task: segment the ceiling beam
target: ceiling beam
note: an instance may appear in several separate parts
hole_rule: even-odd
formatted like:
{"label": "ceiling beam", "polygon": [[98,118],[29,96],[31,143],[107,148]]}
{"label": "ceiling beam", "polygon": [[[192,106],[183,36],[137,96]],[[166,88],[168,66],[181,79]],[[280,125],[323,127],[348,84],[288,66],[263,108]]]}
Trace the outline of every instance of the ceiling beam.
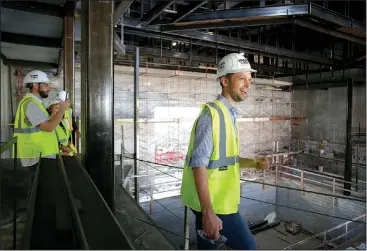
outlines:
{"label": "ceiling beam", "polygon": [[4,64],[7,65],[17,66],[34,68],[43,69],[50,69],[57,70],[58,68],[58,64],[46,62],[41,62],[22,60],[17,60],[13,59],[3,58]]}
{"label": "ceiling beam", "polygon": [[192,3],[186,7],[183,7],[182,10],[177,10],[179,11],[176,17],[174,17],[172,23],[175,23],[181,20],[195,11],[204,5],[207,4],[208,0],[206,0],[198,3],[196,2]]}
{"label": "ceiling beam", "polygon": [[190,31],[170,33],[163,33],[150,30],[128,27],[124,27],[124,33],[147,37],[152,37],[154,38],[175,41],[180,41],[190,43],[190,37],[193,39],[191,43],[208,47],[236,51],[240,50],[242,51],[261,52],[262,55],[278,55],[281,57],[294,58],[300,60],[321,63],[325,65],[340,65],[339,61],[326,58],[325,57],[310,55],[306,53],[299,52],[267,45],[228,37],[216,35],[212,35],[197,31]]}
{"label": "ceiling beam", "polygon": [[178,24],[183,25],[203,23],[207,23],[210,22],[215,23],[219,23],[225,20],[237,21],[241,21],[250,20],[254,18],[260,19],[261,18],[285,18],[289,16],[298,15],[304,15],[309,14],[309,4],[299,4],[297,5],[276,6],[260,7],[250,8],[230,10],[214,11],[209,12],[195,13],[188,16],[181,20]]}
{"label": "ceiling beam", "polygon": [[306,16],[318,19],[323,22],[339,26],[338,30],[345,33],[354,34],[358,36],[365,37],[366,34],[365,29],[365,24],[357,21],[351,18],[322,7],[313,3],[306,4],[300,4],[276,6],[256,7],[251,8],[235,9],[197,13],[192,14],[184,18],[177,23],[177,25],[185,25],[209,23],[219,23],[226,20],[235,21],[242,21],[256,19],[284,18],[292,16],[296,17],[299,16]]}
{"label": "ceiling beam", "polygon": [[122,17],[125,12],[131,5],[134,0],[121,0],[120,4],[115,8],[114,17],[114,21],[115,23]]}
{"label": "ceiling beam", "polygon": [[362,39],[355,36],[351,35],[338,31],[328,28],[324,28],[323,26],[315,24],[309,21],[297,19],[295,21],[296,24],[301,26],[307,28],[320,32],[325,34],[343,39],[359,44],[366,45],[366,43],[365,39]]}
{"label": "ceiling beam", "polygon": [[35,1],[21,1],[5,0],[1,0],[1,7],[18,10],[28,12],[46,15],[53,16],[64,17],[65,14],[65,10],[63,6],[62,6]]}
{"label": "ceiling beam", "polygon": [[272,25],[289,24],[293,22],[293,18],[286,19],[264,20],[252,20],[237,22],[235,22],[227,20],[220,23],[197,24],[186,25],[182,26],[172,25],[162,25],[161,27],[161,31],[164,32],[180,31],[187,30],[209,29],[222,28],[234,28],[238,27],[255,26]]}
{"label": "ceiling beam", "polygon": [[227,1],[222,4],[219,4],[218,7],[219,10],[231,9],[237,5],[242,2],[244,2],[244,0],[235,0],[231,1],[229,0],[225,0]]}
{"label": "ceiling beam", "polygon": [[158,3],[146,14],[144,16],[141,20],[141,22],[139,25],[139,27],[145,27],[151,23],[153,21],[167,8],[175,2],[175,0],[170,0],[168,1],[161,1]]}
{"label": "ceiling beam", "polygon": [[41,37],[34,36],[28,35],[14,34],[16,33],[1,32],[1,41],[4,42],[15,44],[29,45],[33,46],[46,47],[57,48],[61,48],[62,46],[62,39],[57,38]]}

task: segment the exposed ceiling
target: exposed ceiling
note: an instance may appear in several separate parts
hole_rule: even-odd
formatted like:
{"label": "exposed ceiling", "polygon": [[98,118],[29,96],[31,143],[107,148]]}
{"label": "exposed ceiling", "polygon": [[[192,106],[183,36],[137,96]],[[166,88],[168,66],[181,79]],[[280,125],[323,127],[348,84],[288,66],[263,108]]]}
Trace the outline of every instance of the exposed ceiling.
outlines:
{"label": "exposed ceiling", "polygon": [[[180,65],[181,69],[212,72],[219,59],[229,52],[244,52],[255,68],[259,71],[259,75],[281,77],[302,74],[320,73],[341,70],[345,68],[365,68],[366,10],[365,1],[308,1],[290,0],[286,1],[200,0],[115,0],[115,49],[118,53],[115,59],[115,64],[132,65],[135,45],[141,48],[141,62],[155,67],[176,68]],[[80,1],[70,2],[65,0],[15,1],[1,1],[1,53],[4,60],[19,65],[33,65],[33,63],[57,72],[62,45],[63,18],[67,7],[76,6],[75,29],[76,50],[78,54],[80,37]]]}

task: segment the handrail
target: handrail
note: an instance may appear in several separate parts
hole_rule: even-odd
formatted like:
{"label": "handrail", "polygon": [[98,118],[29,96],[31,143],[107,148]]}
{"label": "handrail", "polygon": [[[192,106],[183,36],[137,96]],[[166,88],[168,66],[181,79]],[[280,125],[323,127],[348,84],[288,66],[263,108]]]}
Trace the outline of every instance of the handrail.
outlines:
{"label": "handrail", "polygon": [[69,181],[64,164],[63,160],[60,154],[57,155],[57,156],[61,173],[64,183],[68,197],[71,213],[71,214],[73,218],[74,225],[79,242],[80,240],[81,249],[88,250],[90,249],[88,243],[83,227],[81,222],[76,204],[74,200],[74,196],[71,189]]}
{"label": "handrail", "polygon": [[[325,175],[315,173],[301,169],[291,167],[282,165],[277,165],[280,167],[285,168],[296,171],[305,173],[316,176],[321,177],[332,180],[339,181],[342,183],[344,183],[357,184],[354,182],[344,181],[343,179],[335,178],[330,177]],[[358,182],[362,183],[366,183],[367,182],[361,181]]]}
{"label": "handrail", "polygon": [[[315,247],[316,248],[326,244],[326,243],[331,241],[332,240],[327,241],[325,237],[329,231],[330,232],[331,232],[335,230],[348,225],[353,222],[363,218],[365,221],[366,214],[364,214],[362,215],[357,217],[353,219],[351,220],[353,221],[347,221],[341,224],[329,229],[323,231],[319,233],[309,237],[303,240],[289,246],[283,249],[284,250],[293,249],[294,251],[294,247],[298,246],[307,242],[318,237],[323,236],[324,236],[324,243]],[[348,232],[355,230],[353,229],[347,232],[347,226],[346,228],[346,233],[350,233]],[[344,235],[340,236],[337,237],[343,237]]]}
{"label": "handrail", "polygon": [[2,144],[0,148],[0,154],[1,154],[12,147],[12,145],[17,143],[17,136],[16,136],[11,139]]}

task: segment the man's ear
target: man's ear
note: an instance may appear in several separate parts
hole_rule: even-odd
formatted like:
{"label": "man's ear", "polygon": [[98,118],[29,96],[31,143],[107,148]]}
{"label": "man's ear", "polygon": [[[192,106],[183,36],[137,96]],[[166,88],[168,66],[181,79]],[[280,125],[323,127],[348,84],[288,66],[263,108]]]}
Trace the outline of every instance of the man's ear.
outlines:
{"label": "man's ear", "polygon": [[228,85],[228,78],[226,76],[222,76],[220,79],[221,82],[223,87],[227,87]]}
{"label": "man's ear", "polygon": [[39,85],[40,84],[36,83],[31,84],[33,85],[33,89],[38,90],[39,89]]}

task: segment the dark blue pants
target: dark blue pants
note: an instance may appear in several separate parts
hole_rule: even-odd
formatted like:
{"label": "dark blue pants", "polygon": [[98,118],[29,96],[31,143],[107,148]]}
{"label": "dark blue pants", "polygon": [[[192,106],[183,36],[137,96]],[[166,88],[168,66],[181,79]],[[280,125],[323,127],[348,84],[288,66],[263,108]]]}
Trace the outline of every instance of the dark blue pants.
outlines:
{"label": "dark blue pants", "polygon": [[[223,215],[217,214],[217,215],[222,221],[223,228],[220,234],[224,235],[227,239],[226,245],[233,249],[240,250],[253,250],[257,249],[256,242],[248,226],[238,212],[236,213],[227,215]],[[211,244],[210,242],[203,239],[197,234],[197,249],[202,250],[209,250],[218,249],[219,245],[215,244]],[[196,217],[196,230],[202,230],[202,216],[201,212],[197,212],[192,210]]]}

